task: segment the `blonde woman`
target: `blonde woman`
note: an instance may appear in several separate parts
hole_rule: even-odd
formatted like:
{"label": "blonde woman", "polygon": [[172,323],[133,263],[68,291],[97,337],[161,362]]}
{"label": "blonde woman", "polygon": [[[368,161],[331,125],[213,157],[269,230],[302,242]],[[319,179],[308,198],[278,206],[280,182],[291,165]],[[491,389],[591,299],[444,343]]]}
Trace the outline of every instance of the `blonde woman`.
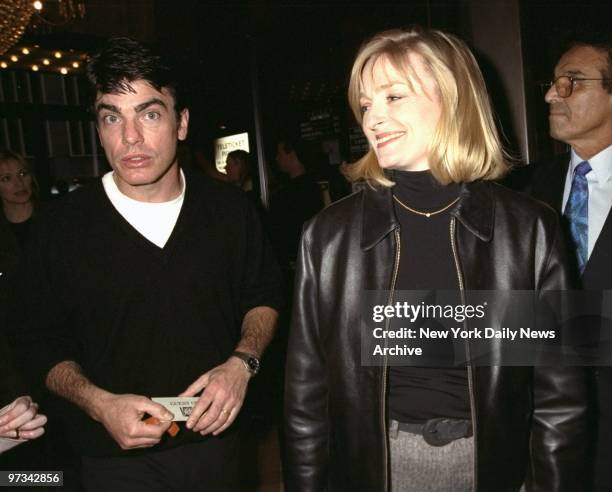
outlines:
{"label": "blonde woman", "polygon": [[306,226],[302,239],[288,354],[285,417],[287,491],[334,491],[347,490],[427,492],[518,491],[525,482],[533,491],[579,491],[585,410],[583,373],[572,369],[543,369],[527,367],[372,367],[362,365],[361,338],[364,327],[361,317],[365,290],[542,290],[566,288],[567,277],[555,213],[537,202],[515,194],[493,183],[508,170],[482,76],[472,53],[459,38],[436,30],[418,30],[381,32],[362,46],[353,65],[349,88],[349,103],[369,142],[369,153],[349,169],[350,178],[362,184],[359,191],[325,209]]}
{"label": "blonde woman", "polygon": [[0,221],[5,223],[0,225],[8,231],[2,234],[10,234],[10,238],[5,237],[2,241],[2,245],[8,244],[9,238],[12,242],[12,246],[15,252],[22,248],[29,234],[31,222],[35,209],[37,186],[28,163],[20,154],[7,150],[0,150],[0,202],[1,208]]}

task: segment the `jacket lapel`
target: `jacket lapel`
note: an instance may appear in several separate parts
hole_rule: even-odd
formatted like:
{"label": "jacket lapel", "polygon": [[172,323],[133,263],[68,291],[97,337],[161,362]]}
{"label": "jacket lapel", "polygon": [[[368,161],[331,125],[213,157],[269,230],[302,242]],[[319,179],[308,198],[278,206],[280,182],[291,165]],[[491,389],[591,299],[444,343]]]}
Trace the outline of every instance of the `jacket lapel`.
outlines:
{"label": "jacket lapel", "polygon": [[364,183],[362,190],[363,195],[362,204],[362,214],[363,220],[362,224],[361,247],[365,252],[373,247],[395,229],[400,226],[393,211],[392,196],[392,188],[378,187],[374,188]]}
{"label": "jacket lapel", "polygon": [[[373,247],[399,226],[398,222],[393,211],[392,194],[392,188],[374,187],[362,183],[361,187],[363,196],[362,203],[362,224],[361,247],[365,252]],[[495,211],[495,205],[489,183],[483,182],[475,182],[462,185],[460,196],[461,198],[457,206],[451,213],[464,226],[473,234],[483,241],[491,241],[493,234]]]}

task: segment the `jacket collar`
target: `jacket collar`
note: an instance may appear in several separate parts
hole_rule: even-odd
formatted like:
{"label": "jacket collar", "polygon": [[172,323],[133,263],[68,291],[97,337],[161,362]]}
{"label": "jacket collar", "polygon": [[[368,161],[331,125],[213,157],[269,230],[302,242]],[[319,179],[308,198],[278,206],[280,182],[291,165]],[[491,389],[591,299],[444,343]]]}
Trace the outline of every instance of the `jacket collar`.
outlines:
{"label": "jacket collar", "polygon": [[[366,251],[370,249],[392,232],[399,227],[399,222],[395,216],[392,200],[392,188],[376,187],[363,183],[358,186],[362,190],[363,198],[361,203],[362,215],[361,248]],[[459,204],[450,212],[464,227],[481,240],[488,241],[492,240],[495,211],[495,204],[490,184],[481,181],[472,183],[464,183],[461,188]]]}

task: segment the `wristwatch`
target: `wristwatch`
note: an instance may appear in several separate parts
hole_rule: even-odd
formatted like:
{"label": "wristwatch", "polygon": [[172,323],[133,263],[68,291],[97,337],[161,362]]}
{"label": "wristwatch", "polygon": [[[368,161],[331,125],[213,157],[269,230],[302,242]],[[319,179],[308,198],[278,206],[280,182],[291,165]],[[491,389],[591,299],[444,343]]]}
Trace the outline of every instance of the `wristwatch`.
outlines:
{"label": "wristwatch", "polygon": [[252,376],[256,375],[259,371],[260,367],[260,360],[256,357],[251,354],[244,352],[238,351],[234,351],[231,355],[236,357],[242,360],[246,368]]}

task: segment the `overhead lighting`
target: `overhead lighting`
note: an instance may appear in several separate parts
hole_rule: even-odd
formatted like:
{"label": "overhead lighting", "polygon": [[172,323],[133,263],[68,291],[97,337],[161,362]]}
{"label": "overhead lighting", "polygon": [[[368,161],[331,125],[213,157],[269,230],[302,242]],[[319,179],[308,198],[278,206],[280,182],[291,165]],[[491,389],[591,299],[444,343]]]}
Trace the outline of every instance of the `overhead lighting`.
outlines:
{"label": "overhead lighting", "polygon": [[10,1],[0,1],[0,55],[5,53],[20,40],[26,29],[35,10],[32,4],[29,0],[12,0]]}
{"label": "overhead lighting", "polygon": [[75,62],[72,63],[72,67],[75,68],[79,68],[79,63],[75,61]]}
{"label": "overhead lighting", "polygon": [[8,64],[7,63],[3,61],[4,62],[0,62],[0,67],[4,69],[8,67]]}
{"label": "overhead lighting", "polygon": [[46,59],[46,58],[42,60],[42,63],[46,66],[48,66],[50,63],[49,59]]}
{"label": "overhead lighting", "polygon": [[57,50],[54,54],[55,58],[60,59],[62,58],[62,53],[58,51]]}
{"label": "overhead lighting", "polygon": [[68,74],[68,69],[64,67],[60,68],[60,72],[63,76],[64,75]]}
{"label": "overhead lighting", "polygon": [[43,6],[42,1],[36,0],[38,1],[34,1],[33,4],[34,9],[38,10],[38,11],[42,10]]}
{"label": "overhead lighting", "polygon": [[15,55],[12,55],[10,58],[12,62],[16,62],[20,59]]}
{"label": "overhead lighting", "polygon": [[30,50],[26,47],[22,48],[21,52],[25,55],[26,55],[30,54]]}
{"label": "overhead lighting", "polygon": [[31,67],[34,72],[35,70],[35,72],[39,70],[39,69],[38,65],[34,64],[35,65],[31,65],[33,66]]}

